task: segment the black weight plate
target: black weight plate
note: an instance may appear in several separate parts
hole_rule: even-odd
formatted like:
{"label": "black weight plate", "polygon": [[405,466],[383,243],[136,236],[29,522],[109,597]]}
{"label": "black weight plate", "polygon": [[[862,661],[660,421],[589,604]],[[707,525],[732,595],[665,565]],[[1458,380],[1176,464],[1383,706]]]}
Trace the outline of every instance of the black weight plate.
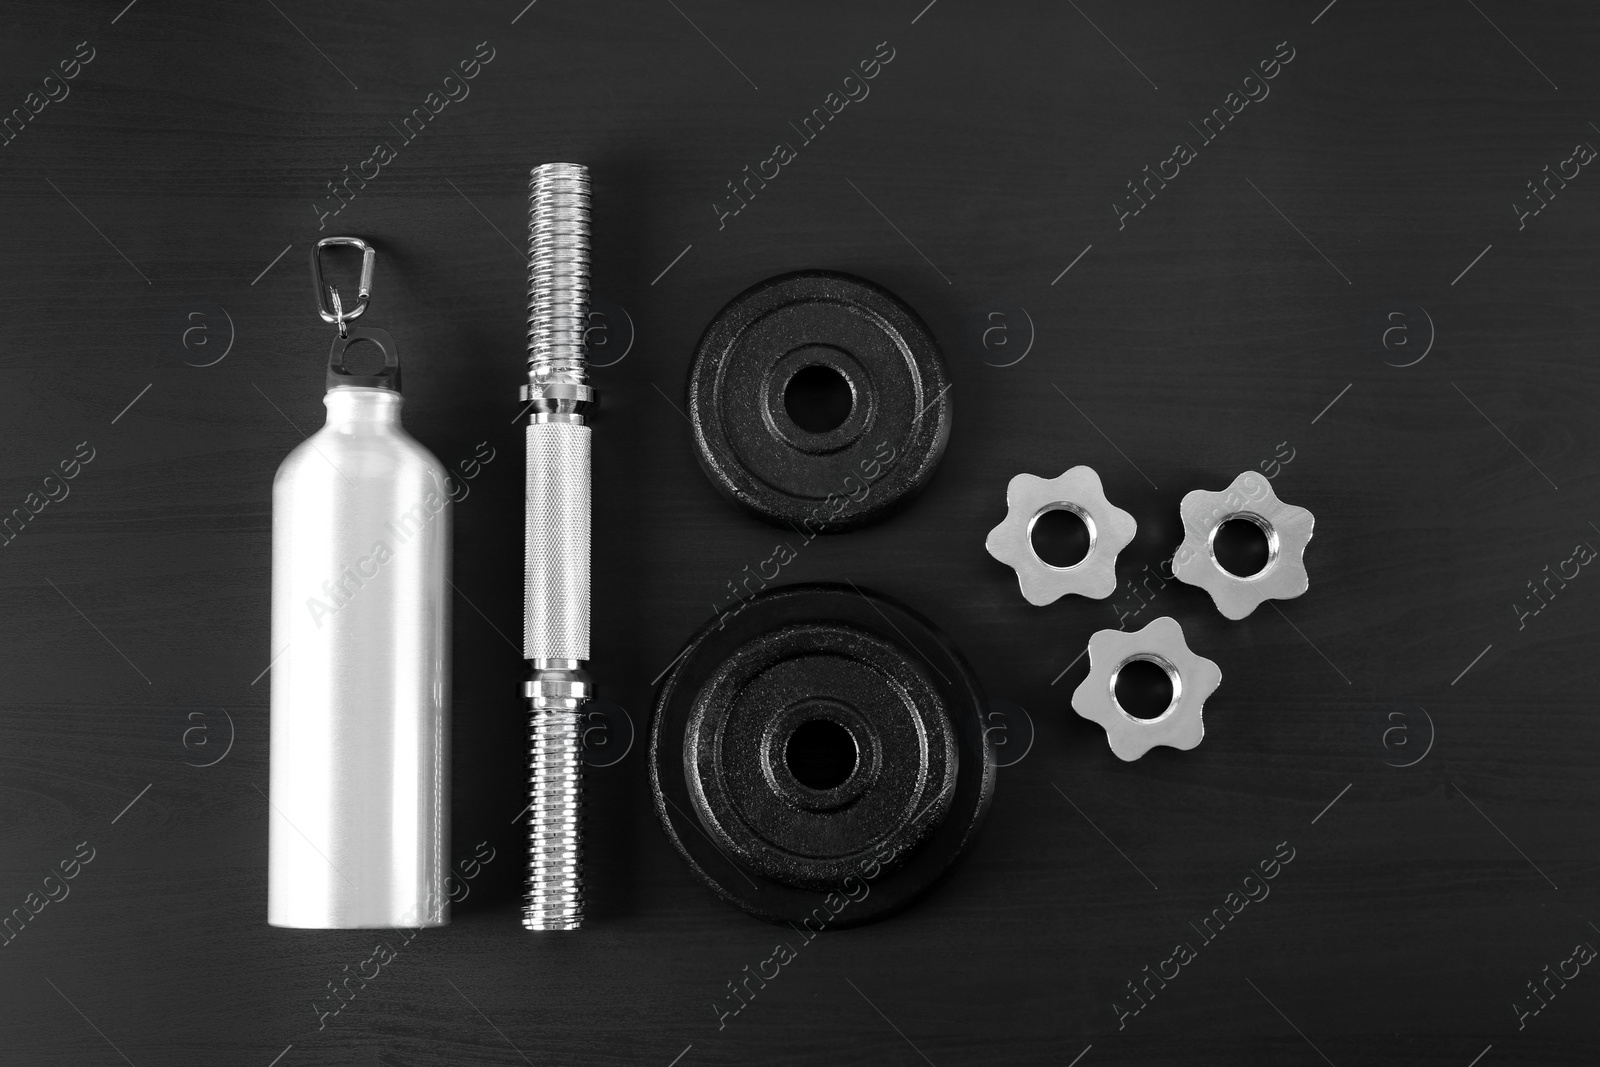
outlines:
{"label": "black weight plate", "polygon": [[[831,889],[868,861],[887,840],[896,852],[906,851],[947,814],[958,765],[955,734],[942,699],[911,652],[837,621],[791,625],[758,635],[741,646],[707,679],[694,700],[685,741],[686,772],[695,814],[717,842],[751,869],[787,884]],[[851,753],[845,779],[829,788],[810,787],[788,766],[788,747],[798,728],[808,723],[832,724],[835,744]]]}
{"label": "black weight plate", "polygon": [[[951,409],[947,374],[934,337],[919,317],[893,294],[871,282],[841,273],[813,270],[778,276],[751,287],[724,306],[702,336],[689,375],[688,410],[702,467],[722,492],[767,520],[808,534],[849,530],[880,518],[928,483],[942,455],[950,433]],[[833,428],[803,429],[791,415],[785,398],[797,373],[823,367],[848,384],[848,414]]]}
{"label": "black weight plate", "polygon": [[[692,638],[658,693],[650,740],[650,768],[656,811],[665,831],[695,873],[722,899],[759,918],[816,928],[852,926],[879,919],[905,906],[939,879],[974,837],[992,797],[996,769],[982,725],[978,684],[958,652],[927,620],[891,599],[846,585],[818,584],[770,589],[713,621]],[[792,777],[779,755],[796,726],[820,718],[846,728],[856,740],[857,766],[839,785],[812,790]]]}

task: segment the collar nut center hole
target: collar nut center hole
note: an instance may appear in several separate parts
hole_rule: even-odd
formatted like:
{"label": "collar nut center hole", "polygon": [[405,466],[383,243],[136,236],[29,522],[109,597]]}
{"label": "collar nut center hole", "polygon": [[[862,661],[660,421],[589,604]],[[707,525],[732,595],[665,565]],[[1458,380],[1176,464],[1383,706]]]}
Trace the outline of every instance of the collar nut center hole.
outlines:
{"label": "collar nut center hole", "polygon": [[1029,522],[1028,533],[1030,545],[1037,558],[1047,566],[1056,569],[1068,569],[1082,563],[1094,546],[1095,530],[1093,522],[1083,510],[1069,503],[1056,503],[1044,508]]}

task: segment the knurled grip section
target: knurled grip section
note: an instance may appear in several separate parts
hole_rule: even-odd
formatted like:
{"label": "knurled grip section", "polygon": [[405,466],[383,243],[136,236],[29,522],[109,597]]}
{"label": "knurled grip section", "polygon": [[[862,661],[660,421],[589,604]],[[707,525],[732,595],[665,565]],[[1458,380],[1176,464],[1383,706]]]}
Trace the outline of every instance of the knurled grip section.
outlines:
{"label": "knurled grip section", "polygon": [[585,661],[589,658],[590,612],[590,429],[576,422],[553,421],[528,424],[526,430],[525,616],[524,657],[528,659],[564,659]]}

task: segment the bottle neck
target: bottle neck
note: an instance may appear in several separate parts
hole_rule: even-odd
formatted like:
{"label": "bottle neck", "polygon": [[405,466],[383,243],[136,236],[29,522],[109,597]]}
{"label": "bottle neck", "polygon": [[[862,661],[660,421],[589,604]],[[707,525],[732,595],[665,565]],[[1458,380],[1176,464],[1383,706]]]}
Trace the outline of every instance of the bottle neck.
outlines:
{"label": "bottle neck", "polygon": [[399,393],[382,388],[347,386],[336,386],[325,393],[324,402],[328,412],[326,426],[337,431],[351,433],[375,432],[380,429],[398,426],[403,398]]}

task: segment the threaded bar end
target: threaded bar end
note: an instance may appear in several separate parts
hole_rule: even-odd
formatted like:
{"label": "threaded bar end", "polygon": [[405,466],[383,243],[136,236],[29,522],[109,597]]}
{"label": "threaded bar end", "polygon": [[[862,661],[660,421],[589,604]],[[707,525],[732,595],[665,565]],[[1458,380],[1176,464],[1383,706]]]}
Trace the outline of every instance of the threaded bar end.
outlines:
{"label": "threaded bar end", "polygon": [[532,169],[529,184],[528,357],[530,388],[535,391],[546,385],[581,385],[586,382],[584,337],[587,327],[590,251],[590,181],[587,167],[571,163],[548,163]]}
{"label": "threaded bar end", "polygon": [[575,930],[583,923],[583,906],[581,876],[581,807],[582,803],[581,702],[576,710],[535,708],[531,713],[529,732],[530,760],[530,808],[527,826],[529,862],[522,926],[529,930]]}

